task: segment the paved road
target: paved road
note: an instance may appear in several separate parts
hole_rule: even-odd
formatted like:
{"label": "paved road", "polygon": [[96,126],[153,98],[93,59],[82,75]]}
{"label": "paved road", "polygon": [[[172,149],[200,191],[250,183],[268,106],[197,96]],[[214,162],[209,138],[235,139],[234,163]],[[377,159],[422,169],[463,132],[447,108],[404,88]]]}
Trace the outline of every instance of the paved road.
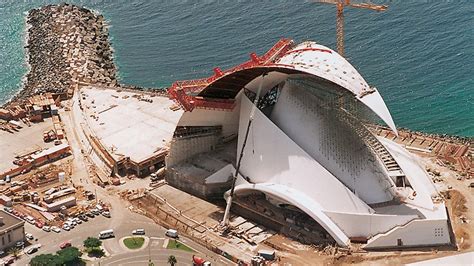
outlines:
{"label": "paved road", "polygon": [[[100,265],[146,265],[150,259],[156,265],[163,265],[167,264],[168,257],[171,255],[175,256],[179,265],[192,265],[192,257],[194,253],[209,260],[214,265],[232,265],[230,262],[216,255],[214,256],[207,257],[199,252],[200,248],[187,239],[181,239],[182,242],[197,250],[196,252],[188,252],[180,250],[174,250],[166,249],[164,245],[166,237],[151,237],[148,246],[142,250],[117,254],[111,257],[101,260]],[[99,265],[99,263],[95,262],[90,265]]]}

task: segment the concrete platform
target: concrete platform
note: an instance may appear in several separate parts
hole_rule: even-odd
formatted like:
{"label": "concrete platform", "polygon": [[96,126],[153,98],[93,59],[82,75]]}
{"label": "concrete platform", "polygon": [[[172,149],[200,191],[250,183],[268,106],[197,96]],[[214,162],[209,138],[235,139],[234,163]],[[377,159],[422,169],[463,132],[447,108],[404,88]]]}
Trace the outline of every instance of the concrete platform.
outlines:
{"label": "concrete platform", "polygon": [[31,127],[29,127],[23,123],[20,123],[23,128],[19,129],[18,132],[10,133],[0,130],[0,174],[18,166],[12,163],[15,159],[15,156],[25,154],[38,150],[55,146],[53,142],[45,143],[43,140],[43,132],[47,130],[53,129],[52,118],[46,118],[43,122],[37,123],[31,123]]}
{"label": "concrete platform", "polygon": [[140,162],[161,152],[168,149],[168,143],[171,141],[174,131],[183,111],[180,109],[174,111],[169,108],[175,106],[174,102],[166,97],[149,95],[145,93],[125,91],[121,91],[113,89],[86,87],[81,90],[81,102],[89,128],[117,161],[125,156],[136,162]]}
{"label": "concrete platform", "polygon": [[184,215],[202,223],[205,227],[209,228],[213,228],[217,226],[220,222],[223,215],[223,211],[220,207],[187,193],[181,191],[173,187],[168,185],[164,185],[155,189],[150,192],[156,195],[167,200],[168,203],[178,210],[180,210],[182,215]]}

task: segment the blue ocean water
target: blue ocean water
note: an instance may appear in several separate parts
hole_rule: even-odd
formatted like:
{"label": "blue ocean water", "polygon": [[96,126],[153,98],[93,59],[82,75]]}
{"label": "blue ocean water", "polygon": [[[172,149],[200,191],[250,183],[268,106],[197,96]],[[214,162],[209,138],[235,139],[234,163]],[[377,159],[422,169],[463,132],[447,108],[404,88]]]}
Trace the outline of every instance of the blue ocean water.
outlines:
{"label": "blue ocean water", "polygon": [[[160,87],[167,86],[176,80],[203,77],[211,73],[213,67],[225,68],[246,60],[250,52],[263,53],[282,37],[292,38],[296,41],[313,40],[335,49],[335,6],[293,0],[235,1],[129,1],[105,1],[70,1],[103,13],[110,25],[110,31],[121,83],[147,87]],[[362,74],[369,83],[380,90],[398,126],[433,133],[474,136],[474,1],[386,1],[390,9],[381,13],[366,10],[346,9],[346,57]],[[24,55],[25,12],[32,8],[60,1],[27,1],[21,2],[0,0],[0,103],[5,102],[21,87],[21,80],[26,71]]]}

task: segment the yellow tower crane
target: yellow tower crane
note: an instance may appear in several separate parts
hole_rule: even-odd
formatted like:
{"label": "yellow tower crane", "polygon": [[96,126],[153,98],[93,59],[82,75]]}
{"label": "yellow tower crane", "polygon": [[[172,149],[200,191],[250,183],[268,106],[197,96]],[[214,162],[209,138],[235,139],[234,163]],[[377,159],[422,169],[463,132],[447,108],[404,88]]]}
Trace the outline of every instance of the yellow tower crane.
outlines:
{"label": "yellow tower crane", "polygon": [[315,0],[314,2],[329,4],[333,4],[337,6],[336,24],[337,52],[342,56],[344,56],[344,8],[347,6],[355,8],[359,8],[372,10],[377,11],[384,11],[389,7],[386,5],[380,5],[369,3],[353,3],[349,0]]}

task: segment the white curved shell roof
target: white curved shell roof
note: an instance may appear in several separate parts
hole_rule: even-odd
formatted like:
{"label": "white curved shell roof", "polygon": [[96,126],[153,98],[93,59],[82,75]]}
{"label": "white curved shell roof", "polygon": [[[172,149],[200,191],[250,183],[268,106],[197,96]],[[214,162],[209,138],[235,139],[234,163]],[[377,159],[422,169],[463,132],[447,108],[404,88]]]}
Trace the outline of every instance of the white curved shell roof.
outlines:
{"label": "white curved shell roof", "polygon": [[303,42],[291,50],[275,63],[295,66],[296,69],[313,74],[333,82],[349,90],[357,96],[361,95],[365,92],[371,91],[370,87],[364,79],[350,63],[334,51],[326,47],[313,42]]}
{"label": "white curved shell roof", "polygon": [[391,115],[382,98],[376,88],[371,88],[355,68],[345,59],[336,52],[322,45],[312,42],[307,41],[300,44],[295,47],[275,62],[277,64],[291,66],[297,70],[323,78],[336,84],[348,90],[354,94],[356,98],[363,103],[373,111],[396,133],[397,131]]}

